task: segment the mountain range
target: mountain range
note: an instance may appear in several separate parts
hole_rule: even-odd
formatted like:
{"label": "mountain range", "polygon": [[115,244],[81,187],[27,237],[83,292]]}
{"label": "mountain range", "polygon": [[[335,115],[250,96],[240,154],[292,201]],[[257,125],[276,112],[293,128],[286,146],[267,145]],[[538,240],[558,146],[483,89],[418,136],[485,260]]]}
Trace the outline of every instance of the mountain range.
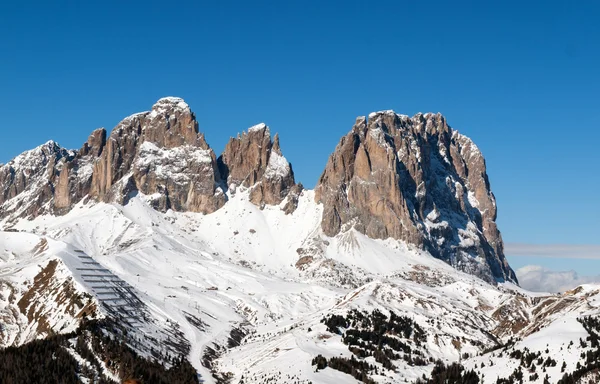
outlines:
{"label": "mountain range", "polygon": [[[104,128],[94,130],[79,150],[64,149],[52,140],[0,166],[0,344],[5,362],[33,354],[32,350],[62,351],[74,382],[113,383],[134,375],[150,382],[262,383],[267,382],[321,383],[346,382],[440,382],[453,376],[457,382],[510,383],[585,383],[598,381],[600,286],[586,285],[557,295],[523,291],[504,255],[502,238],[496,223],[497,207],[486,171],[485,159],[473,141],[452,128],[441,114],[419,113],[412,117],[385,110],[360,117],[335,147],[314,190],[308,190],[295,180],[292,164],[284,156],[278,135],[272,136],[267,125],[259,123],[231,139],[218,157],[199,131],[196,116],[182,98],[168,97],[158,100],[149,111],[125,117],[109,134]],[[29,346],[45,342],[49,345],[36,349]]]}

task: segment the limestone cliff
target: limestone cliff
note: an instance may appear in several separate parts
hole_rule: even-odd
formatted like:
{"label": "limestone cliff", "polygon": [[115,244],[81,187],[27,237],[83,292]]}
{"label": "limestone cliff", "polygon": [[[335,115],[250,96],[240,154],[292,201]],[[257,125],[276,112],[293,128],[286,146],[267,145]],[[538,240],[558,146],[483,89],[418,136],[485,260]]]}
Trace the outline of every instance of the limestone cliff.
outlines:
{"label": "limestone cliff", "polygon": [[297,195],[301,190],[301,186],[295,184],[293,171],[291,165],[282,154],[280,147],[278,134],[271,140],[270,129],[264,124],[260,124],[250,128],[235,138],[231,138],[227,144],[224,152],[219,159],[220,170],[229,187],[230,191],[234,192],[238,185],[250,188],[250,200],[257,206],[272,205],[278,205],[292,192],[285,209],[288,214],[294,211],[297,203]]}
{"label": "limestone cliff", "polygon": [[330,158],[316,188],[316,201],[323,204],[322,229],[330,237],[353,228],[375,239],[395,238],[420,247],[462,270],[479,275],[488,280],[517,280],[504,257],[502,240],[496,224],[496,202],[490,188],[483,156],[472,141],[451,128],[441,114],[418,114],[411,118],[388,110],[358,118],[352,130],[342,138]]}

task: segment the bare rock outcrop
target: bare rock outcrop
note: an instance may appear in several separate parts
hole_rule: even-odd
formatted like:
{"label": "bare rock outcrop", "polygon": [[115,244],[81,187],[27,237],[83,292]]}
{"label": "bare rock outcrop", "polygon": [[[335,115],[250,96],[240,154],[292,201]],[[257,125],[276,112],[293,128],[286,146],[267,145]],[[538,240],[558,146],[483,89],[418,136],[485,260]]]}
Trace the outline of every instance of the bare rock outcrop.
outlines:
{"label": "bare rock outcrop", "polygon": [[105,146],[107,137],[107,133],[104,128],[100,128],[92,132],[92,133],[79,151],[79,155],[83,157],[88,155],[96,158],[100,156]]}
{"label": "bare rock outcrop", "polygon": [[161,99],[153,106],[151,111],[135,114],[123,120],[112,132],[106,142],[105,148],[94,165],[91,195],[101,200],[127,200],[127,195],[139,191],[154,198],[155,208],[162,210],[173,209],[179,211],[188,211],[210,213],[220,208],[227,200],[220,186],[220,177],[214,152],[205,141],[203,134],[199,133],[196,118],[186,103],[180,98],[169,97]]}
{"label": "bare rock outcrop", "polygon": [[282,154],[280,147],[278,134],[271,140],[269,128],[264,124],[258,124],[235,138],[231,138],[227,144],[224,152],[219,158],[219,168],[231,191],[234,191],[239,185],[250,189],[250,201],[258,206],[271,205],[278,205],[289,195],[291,195],[283,210],[287,213],[292,213],[297,207],[298,196],[301,191],[301,185],[295,184],[292,166]]}
{"label": "bare rock outcrop", "polygon": [[235,189],[236,185],[250,188],[250,200],[257,205],[277,205],[290,195],[283,210],[288,214],[295,210],[302,185],[295,185],[292,166],[281,153],[278,136],[271,140],[269,129],[263,124],[253,127],[240,137],[231,140],[219,161],[199,130],[195,115],[184,100],[176,97],[166,97],[157,101],[150,111],[137,113],[122,120],[108,136],[104,128],[93,131],[79,151],[67,150],[52,142],[22,154],[7,164],[0,166],[0,217],[34,217],[44,213],[63,214],[85,198],[124,204],[139,191],[147,196],[155,209],[211,213],[222,207],[227,199],[226,190],[228,185]]}
{"label": "bare rock outcrop", "polygon": [[106,131],[103,127],[92,132],[92,133],[79,151],[74,154],[71,158],[65,159],[56,175],[54,182],[54,194],[51,204],[53,208],[53,213],[58,214],[63,214],[68,212],[72,206],[80,201],[90,193],[94,163],[101,154],[104,149],[106,141]]}
{"label": "bare rock outcrop", "polygon": [[221,187],[221,178],[218,170],[216,156],[198,129],[198,124],[188,105],[180,98],[168,97],[159,100],[150,111],[132,115],[122,120],[107,138],[107,131],[102,128],[94,131],[79,151],[67,150],[51,141],[33,150],[25,152],[5,165],[0,166],[0,217],[34,217],[44,213],[64,214],[85,197],[102,201],[115,201],[123,204],[138,191],[151,197],[156,209],[211,213],[225,204],[226,197]]}
{"label": "bare rock outcrop", "polygon": [[32,150],[27,151],[16,157],[0,168],[0,217],[11,215],[25,217],[32,217],[46,212],[51,208],[47,204],[53,197],[55,181],[60,180],[60,175],[65,163],[71,161],[75,156],[75,152],[65,150],[52,140]]}
{"label": "bare rock outcrop", "polygon": [[331,156],[316,188],[315,198],[324,208],[321,225],[325,234],[332,236],[353,228],[373,238],[395,238],[420,247],[460,269],[480,276],[487,280],[517,280],[504,257],[501,237],[496,224],[496,201],[490,189],[483,156],[472,141],[451,128],[441,114],[418,114],[411,118],[388,110],[358,118],[351,132],[342,139]]}

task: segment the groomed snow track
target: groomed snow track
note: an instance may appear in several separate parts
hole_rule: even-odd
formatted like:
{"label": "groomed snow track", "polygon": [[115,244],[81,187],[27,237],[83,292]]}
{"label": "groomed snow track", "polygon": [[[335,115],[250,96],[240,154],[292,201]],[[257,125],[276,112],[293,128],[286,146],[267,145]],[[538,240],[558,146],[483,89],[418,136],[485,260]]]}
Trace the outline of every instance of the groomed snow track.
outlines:
{"label": "groomed snow track", "polygon": [[169,364],[164,360],[164,356],[188,356],[190,349],[190,344],[181,331],[178,324],[171,322],[160,323],[150,313],[150,309],[140,298],[131,285],[108,269],[82,250],[76,248],[75,253],[77,260],[75,269],[85,287],[91,292],[108,316],[126,329],[129,336],[128,343],[143,354],[152,356],[164,363]]}
{"label": "groomed snow track", "polygon": [[143,303],[134,292],[132,287],[125,281],[104,267],[90,256],[81,250],[76,250],[79,259],[84,267],[77,268],[82,279],[93,292],[97,300],[106,310],[111,317],[123,324],[133,327],[139,327],[148,321],[145,305]]}

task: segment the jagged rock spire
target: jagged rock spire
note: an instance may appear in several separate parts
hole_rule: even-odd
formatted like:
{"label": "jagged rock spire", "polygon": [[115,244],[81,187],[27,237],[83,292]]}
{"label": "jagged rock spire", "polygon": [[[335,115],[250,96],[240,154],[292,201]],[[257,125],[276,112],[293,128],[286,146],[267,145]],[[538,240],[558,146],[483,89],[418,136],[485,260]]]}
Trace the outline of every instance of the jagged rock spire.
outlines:
{"label": "jagged rock spire", "polygon": [[250,201],[259,206],[268,205],[279,205],[292,191],[291,204],[284,209],[289,213],[295,209],[297,202],[297,196],[302,186],[296,186],[291,165],[281,153],[278,134],[271,140],[269,127],[262,123],[250,128],[228,142],[223,153],[219,159],[219,168],[224,179],[233,192],[237,186],[243,186],[250,189]]}

